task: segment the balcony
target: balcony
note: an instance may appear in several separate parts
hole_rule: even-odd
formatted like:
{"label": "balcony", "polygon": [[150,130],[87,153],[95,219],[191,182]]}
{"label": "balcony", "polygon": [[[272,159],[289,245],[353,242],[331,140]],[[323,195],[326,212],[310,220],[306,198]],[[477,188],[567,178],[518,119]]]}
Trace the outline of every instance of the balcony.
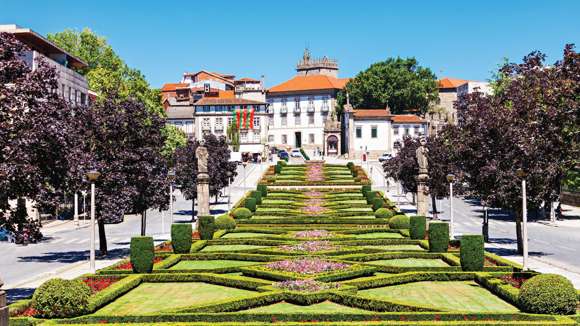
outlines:
{"label": "balcony", "polygon": [[287,107],[281,107],[280,112],[282,114],[287,114],[288,112],[288,111]]}
{"label": "balcony", "polygon": [[323,105],[325,106],[322,106],[321,111],[323,112],[327,112],[329,111],[329,107],[327,105]]}
{"label": "balcony", "polygon": [[307,108],[307,112],[309,113],[313,113],[315,112],[315,108],[314,105],[309,105]]}
{"label": "balcony", "polygon": [[298,105],[297,107],[295,107],[293,112],[298,114],[301,113],[301,109]]}

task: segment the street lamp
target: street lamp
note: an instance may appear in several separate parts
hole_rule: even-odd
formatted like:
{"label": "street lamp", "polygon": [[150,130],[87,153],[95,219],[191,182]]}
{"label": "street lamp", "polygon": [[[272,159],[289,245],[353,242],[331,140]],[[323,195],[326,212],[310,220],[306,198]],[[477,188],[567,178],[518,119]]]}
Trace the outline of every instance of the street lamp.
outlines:
{"label": "street lamp", "polygon": [[174,169],[170,169],[168,172],[169,190],[169,204],[171,221],[173,224],[173,182],[175,181],[176,173]]}
{"label": "street lamp", "polygon": [[527,203],[526,186],[526,182],[527,172],[520,168],[516,169],[516,175],[521,179],[522,185],[521,184],[522,190],[522,220],[523,224],[522,228],[523,248],[523,271],[527,270],[528,264],[528,253],[527,216]]}
{"label": "street lamp", "polygon": [[95,273],[96,270],[95,265],[95,183],[101,175],[97,170],[92,170],[86,173],[88,181],[91,183],[91,212],[90,243],[90,269],[91,273]]}
{"label": "street lamp", "polygon": [[231,171],[227,171],[226,173],[228,180],[228,212],[231,208],[231,178],[233,174]]}
{"label": "street lamp", "polygon": [[450,235],[452,240],[454,237],[454,233],[453,220],[454,216],[453,205],[453,183],[455,179],[455,175],[453,174],[449,174],[446,176],[448,183],[449,181],[449,197],[450,217]]}

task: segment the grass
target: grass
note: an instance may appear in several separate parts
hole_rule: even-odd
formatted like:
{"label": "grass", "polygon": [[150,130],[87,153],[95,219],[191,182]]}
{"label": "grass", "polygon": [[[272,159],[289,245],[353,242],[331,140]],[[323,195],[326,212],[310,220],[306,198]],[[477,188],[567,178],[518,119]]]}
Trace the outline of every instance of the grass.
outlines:
{"label": "grass", "polygon": [[413,258],[406,258],[402,259],[397,259],[379,260],[366,262],[369,264],[379,265],[383,266],[402,267],[449,267],[450,265],[440,259],[435,259]]}
{"label": "grass", "polygon": [[226,251],[224,252],[235,251],[244,250],[255,249],[264,248],[268,246],[250,245],[211,245],[203,248],[200,252],[216,252],[221,251],[219,252]]}
{"label": "grass", "polygon": [[281,302],[270,305],[245,310],[242,312],[249,313],[298,313],[296,312],[305,313],[365,313],[363,312],[372,313],[372,311],[349,307],[328,301],[325,301],[320,303],[307,306],[301,306],[285,302]]}
{"label": "grass", "polygon": [[358,291],[358,294],[365,297],[387,300],[391,300],[403,303],[434,308],[443,311],[489,312],[517,312],[518,310],[514,307],[472,281],[467,281],[463,282],[419,282],[371,289]]}
{"label": "grass", "polygon": [[402,234],[390,232],[372,232],[374,233],[355,234],[356,238],[364,239],[381,238],[403,238]]}
{"label": "grass", "polygon": [[208,269],[223,268],[232,267],[245,266],[258,264],[261,262],[249,261],[225,260],[184,260],[171,267],[170,269]]}
{"label": "grass", "polygon": [[136,315],[154,313],[158,313],[169,310],[183,308],[195,305],[200,305],[207,304],[227,299],[240,298],[255,293],[251,291],[198,282],[185,283],[182,282],[178,283],[144,283],[129,292],[103,308],[96,312],[97,315]]}
{"label": "grass", "polygon": [[364,246],[368,248],[379,249],[387,251],[425,251],[425,249],[424,249],[418,245],[378,245],[374,246]]}
{"label": "grass", "polygon": [[221,237],[224,238],[249,238],[260,237],[275,236],[275,234],[262,233],[250,232],[239,232],[235,233],[229,233]]}

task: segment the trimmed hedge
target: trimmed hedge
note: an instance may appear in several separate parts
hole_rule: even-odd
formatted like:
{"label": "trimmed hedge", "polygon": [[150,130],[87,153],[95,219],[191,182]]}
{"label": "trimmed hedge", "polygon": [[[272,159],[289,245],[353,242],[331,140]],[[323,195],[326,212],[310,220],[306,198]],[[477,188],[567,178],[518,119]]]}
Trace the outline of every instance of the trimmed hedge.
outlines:
{"label": "trimmed hedge", "polygon": [[366,198],[366,193],[370,191],[372,190],[370,189],[372,189],[370,185],[363,185],[361,188],[362,193]]}
{"label": "trimmed hedge", "polygon": [[377,191],[367,191],[365,197],[366,195],[367,202],[368,204],[372,204],[374,199],[377,197],[379,197],[379,195]]}
{"label": "trimmed hedge", "polygon": [[409,216],[405,215],[396,215],[389,219],[389,227],[392,229],[409,229],[410,227],[410,220]]}
{"label": "trimmed hedge", "polygon": [[233,212],[233,214],[234,218],[239,219],[247,219],[251,218],[253,214],[252,213],[248,208],[242,207],[240,208],[236,208]]}
{"label": "trimmed hedge", "polygon": [[300,151],[303,157],[306,161],[310,160],[310,158],[303,149],[304,148],[300,148]]}
{"label": "trimmed hedge", "polygon": [[31,303],[31,307],[36,311],[36,316],[44,318],[66,318],[78,316],[87,312],[89,304],[89,298],[91,295],[91,289],[82,280],[65,280],[57,278],[47,281],[35,290]]}
{"label": "trimmed hedge", "polygon": [[523,283],[518,299],[520,309],[530,313],[545,314],[559,314],[566,315],[575,313],[578,302],[576,291],[571,282],[566,278],[562,276],[554,274],[543,274],[535,276]]}
{"label": "trimmed hedge", "polygon": [[256,200],[256,204],[258,205],[262,204],[262,192],[260,191],[251,191],[250,196]]}
{"label": "trimmed hedge", "polygon": [[426,217],[424,216],[419,216],[415,215],[410,217],[410,221],[409,226],[410,226],[409,231],[411,239],[417,240],[421,240],[425,238],[426,228]]}
{"label": "trimmed hedge", "polygon": [[212,216],[199,216],[198,225],[198,229],[201,241],[202,240],[209,240],[213,239],[213,235],[216,230],[214,217]]}
{"label": "trimmed hedge", "polygon": [[233,217],[225,214],[218,216],[215,220],[215,228],[218,230],[234,230],[236,227],[236,223]]}
{"label": "trimmed hedge", "polygon": [[152,237],[143,237],[132,237],[130,244],[130,259],[133,270],[133,272],[138,273],[149,273],[153,270],[154,248],[154,243]]}
{"label": "trimmed hedge", "polygon": [[460,260],[463,271],[482,271],[484,267],[484,240],[482,235],[462,235],[460,242]]}
{"label": "trimmed hedge", "polygon": [[373,211],[377,211],[379,209],[383,207],[384,201],[382,198],[375,198],[373,201],[373,205],[372,207]]}
{"label": "trimmed hedge", "polygon": [[375,217],[378,218],[386,218],[386,219],[390,218],[395,215],[394,211],[391,210],[387,208],[382,207],[375,211]]}
{"label": "trimmed hedge", "polygon": [[192,242],[192,225],[189,223],[184,223],[182,224],[172,224],[171,229],[172,246],[174,253],[182,254],[183,253],[189,253]]}
{"label": "trimmed hedge", "polygon": [[434,222],[429,224],[429,232],[428,230],[429,237],[428,242],[429,240],[429,250],[432,252],[447,252],[449,244],[450,239],[449,238],[449,227],[448,223],[442,222]]}
{"label": "trimmed hedge", "polygon": [[267,197],[268,193],[268,189],[266,185],[260,184],[257,186],[257,190],[261,192],[262,196],[263,197]]}
{"label": "trimmed hedge", "polygon": [[255,212],[256,210],[256,202],[257,202],[255,198],[251,197],[246,197],[244,205],[246,206],[244,207],[248,209],[252,212]]}
{"label": "trimmed hedge", "polygon": [[[275,174],[280,174],[282,170],[282,166],[279,164],[278,163],[275,167]],[[282,161],[277,161],[280,162]]]}

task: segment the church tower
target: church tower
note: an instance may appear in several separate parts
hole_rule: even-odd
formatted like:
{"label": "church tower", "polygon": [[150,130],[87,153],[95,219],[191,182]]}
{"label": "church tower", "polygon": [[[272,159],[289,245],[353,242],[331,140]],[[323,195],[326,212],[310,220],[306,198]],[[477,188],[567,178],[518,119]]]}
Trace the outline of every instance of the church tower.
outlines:
{"label": "church tower", "polygon": [[334,59],[330,59],[325,56],[321,58],[312,58],[310,52],[307,47],[304,52],[302,60],[299,61],[296,68],[297,72],[297,75],[301,76],[318,75],[323,75],[330,76],[336,78],[338,77],[338,62]]}

